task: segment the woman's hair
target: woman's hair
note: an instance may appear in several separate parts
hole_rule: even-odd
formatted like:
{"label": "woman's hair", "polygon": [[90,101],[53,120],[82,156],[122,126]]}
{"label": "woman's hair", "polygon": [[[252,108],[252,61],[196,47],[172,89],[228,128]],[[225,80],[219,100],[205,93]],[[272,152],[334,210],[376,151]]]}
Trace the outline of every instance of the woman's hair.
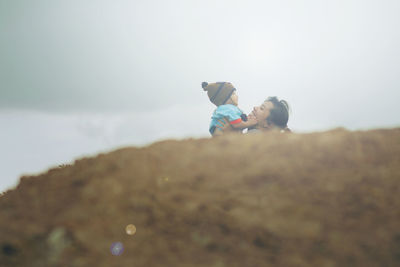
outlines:
{"label": "woman's hair", "polygon": [[278,98],[274,96],[275,97],[269,97],[264,101],[269,101],[273,103],[274,107],[270,110],[270,114],[266,119],[269,124],[273,124],[281,128],[286,130],[286,129],[290,131],[287,127],[287,123],[289,118],[289,107],[288,103],[284,100],[278,100]]}

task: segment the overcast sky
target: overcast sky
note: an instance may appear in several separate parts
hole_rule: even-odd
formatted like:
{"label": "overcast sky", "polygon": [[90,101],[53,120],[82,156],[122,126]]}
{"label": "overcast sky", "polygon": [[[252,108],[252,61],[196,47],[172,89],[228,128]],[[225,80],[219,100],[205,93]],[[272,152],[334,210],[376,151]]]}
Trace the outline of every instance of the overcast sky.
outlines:
{"label": "overcast sky", "polygon": [[288,101],[292,109],[289,125],[296,132],[320,131],[342,126],[351,130],[396,127],[400,126],[400,85],[400,0],[338,0],[334,1],[314,0],[282,0],[278,1],[230,0],[86,0],[0,0],[0,191],[15,185],[22,174],[35,174],[82,157],[112,150],[126,145],[143,145],[166,138],[208,137],[208,125],[214,107],[201,87],[201,82],[229,81],[233,83],[239,96],[239,107],[248,113],[268,96],[277,96]]}

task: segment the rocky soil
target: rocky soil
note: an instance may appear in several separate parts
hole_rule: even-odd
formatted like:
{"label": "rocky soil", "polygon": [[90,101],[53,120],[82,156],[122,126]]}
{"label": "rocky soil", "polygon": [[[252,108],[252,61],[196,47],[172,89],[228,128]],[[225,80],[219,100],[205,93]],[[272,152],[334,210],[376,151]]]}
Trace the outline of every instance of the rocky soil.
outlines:
{"label": "rocky soil", "polygon": [[[205,139],[169,140],[158,142],[146,147],[129,147],[93,157],[76,160],[73,165],[54,168],[38,176],[22,177],[16,189],[5,192],[0,198],[0,266],[27,266],[32,267],[59,266],[132,266],[155,267],[163,266],[182,267],[316,266],[321,267],[342,266],[400,266],[400,129],[391,129],[354,132],[338,129],[332,131],[307,134],[283,134],[275,132],[245,135],[234,135]],[[136,232],[128,234],[125,227],[131,223],[136,227]]]}

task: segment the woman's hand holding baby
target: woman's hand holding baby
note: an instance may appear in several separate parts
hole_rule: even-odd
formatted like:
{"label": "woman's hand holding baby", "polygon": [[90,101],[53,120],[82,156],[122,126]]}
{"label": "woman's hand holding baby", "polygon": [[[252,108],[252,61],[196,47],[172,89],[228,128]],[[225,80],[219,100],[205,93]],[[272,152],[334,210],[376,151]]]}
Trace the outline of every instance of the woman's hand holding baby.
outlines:
{"label": "woman's hand holding baby", "polygon": [[219,124],[216,125],[217,129],[218,127],[218,132],[221,132],[221,130],[224,134],[230,132],[236,132],[240,133],[242,132],[238,130],[241,130],[245,128],[254,126],[257,124],[257,120],[255,116],[251,114],[246,118],[249,119],[245,122],[243,121],[239,123],[235,124],[232,125],[227,118],[223,118],[223,120],[218,120]]}
{"label": "woman's hand holding baby", "polygon": [[[234,130],[232,126],[231,128],[231,126],[228,119],[227,118],[223,118],[223,120],[216,120],[220,123],[216,125],[217,128],[224,133],[231,132],[235,131]],[[222,125],[219,125],[220,124]]]}

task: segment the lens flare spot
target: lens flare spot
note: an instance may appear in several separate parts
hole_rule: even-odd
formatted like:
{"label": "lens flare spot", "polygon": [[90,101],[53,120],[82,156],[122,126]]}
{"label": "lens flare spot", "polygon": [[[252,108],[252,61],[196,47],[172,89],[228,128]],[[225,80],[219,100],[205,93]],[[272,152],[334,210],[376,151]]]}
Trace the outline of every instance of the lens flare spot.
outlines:
{"label": "lens flare spot", "polygon": [[134,235],[136,233],[136,229],[135,225],[131,224],[130,224],[126,226],[126,233],[129,235]]}
{"label": "lens flare spot", "polygon": [[163,187],[167,186],[168,183],[169,185],[170,181],[170,177],[166,176],[162,176],[162,177],[157,178],[157,184],[159,187]]}
{"label": "lens flare spot", "polygon": [[123,244],[120,242],[116,242],[112,243],[112,244],[110,248],[111,254],[115,256],[119,256],[123,253],[124,249]]}

